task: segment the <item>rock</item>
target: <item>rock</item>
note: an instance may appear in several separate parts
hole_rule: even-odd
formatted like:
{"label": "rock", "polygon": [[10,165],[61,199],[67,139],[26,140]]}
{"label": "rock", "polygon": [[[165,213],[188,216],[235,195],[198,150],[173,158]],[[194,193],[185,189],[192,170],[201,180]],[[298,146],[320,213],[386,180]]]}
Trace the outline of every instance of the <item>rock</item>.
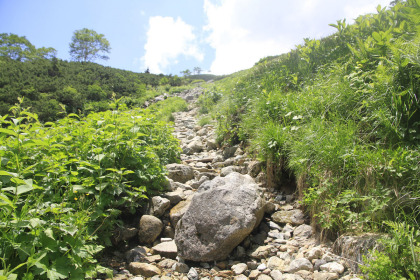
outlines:
{"label": "rock", "polygon": [[269,224],[270,229],[277,230],[281,231],[282,229],[279,225],[272,221],[269,221],[268,226]]}
{"label": "rock", "polygon": [[312,236],[312,227],[308,225],[304,224],[301,225],[295,228],[294,233],[293,231],[293,236],[295,237],[308,238]]}
{"label": "rock", "polygon": [[323,251],[320,247],[313,247],[307,252],[306,257],[308,260],[312,261],[314,259],[320,259],[322,257]]}
{"label": "rock", "polygon": [[263,270],[267,269],[267,267],[265,263],[261,263],[263,264],[258,265],[257,270],[261,271],[265,271]]}
{"label": "rock", "polygon": [[179,188],[174,191],[165,193],[165,198],[166,198],[170,201],[170,205],[173,206],[177,204],[185,198],[185,196],[183,190],[184,189]]}
{"label": "rock", "polygon": [[281,271],[277,270],[273,270],[270,272],[270,276],[271,276],[273,280],[282,280],[282,275]]}
{"label": "rock", "polygon": [[207,138],[206,145],[208,151],[209,151],[217,149],[217,141],[215,139],[211,138],[209,138],[208,140]]}
{"label": "rock", "polygon": [[285,224],[289,223],[293,225],[300,225],[304,223],[304,215],[302,211],[298,209],[293,209],[295,210],[285,211],[283,210],[275,212],[271,217],[274,222],[282,224]]}
{"label": "rock", "polygon": [[318,259],[316,261],[315,259],[314,266],[314,271],[316,271],[320,270],[320,266],[327,263],[327,261],[326,260]]}
{"label": "rock", "polygon": [[173,270],[180,273],[188,273],[190,268],[189,268],[187,264],[178,262],[176,263],[172,266],[172,270]]}
{"label": "rock", "polygon": [[174,265],[176,262],[175,260],[171,259],[163,259],[165,260],[161,260],[158,264],[159,267],[166,269],[171,269]]}
{"label": "rock", "polygon": [[240,275],[238,275],[234,277],[234,280],[246,280],[249,278],[242,274]]}
{"label": "rock", "polygon": [[130,250],[125,253],[125,257],[128,263],[129,262],[139,262],[143,261],[145,257],[146,257],[148,252],[148,247],[138,246]]}
{"label": "rock", "polygon": [[124,228],[118,228],[114,231],[113,238],[113,243],[116,244],[117,244],[122,241],[127,241],[132,238],[136,236],[138,233],[138,229],[136,228],[128,228],[122,227]]}
{"label": "rock", "polygon": [[228,166],[223,168],[222,167],[220,174],[221,177],[224,177],[231,173],[236,172],[240,173],[242,169],[242,167],[238,166]]}
{"label": "rock", "polygon": [[153,216],[149,215],[143,215],[140,220],[139,226],[139,230],[138,234],[140,243],[147,244],[153,243],[160,234],[163,228],[163,224],[161,220]]}
{"label": "rock", "polygon": [[178,254],[185,259],[195,261],[209,261],[225,259],[234,248],[257,227],[263,216],[264,212],[264,199],[261,191],[249,175],[242,175],[238,173],[232,173],[225,177],[217,177],[211,181],[207,181],[199,188],[194,196],[188,209],[176,226],[175,239],[178,249]]}
{"label": "rock", "polygon": [[237,246],[234,252],[234,257],[238,259],[244,258],[246,256],[246,252],[245,248],[241,246]]}
{"label": "rock", "polygon": [[171,204],[169,199],[158,196],[154,196],[153,198],[152,196],[151,203],[150,212],[149,214],[154,216],[159,217],[163,215],[165,211],[169,208]]}
{"label": "rock", "polygon": [[336,262],[330,262],[325,264],[324,264],[320,266],[321,271],[332,272],[332,273],[336,273],[340,274],[344,272],[344,266]]}
{"label": "rock", "polygon": [[260,274],[257,278],[257,280],[273,280],[271,277],[265,274]]}
{"label": "rock", "polygon": [[191,267],[187,275],[187,276],[189,280],[197,280],[199,279],[199,275],[195,268],[192,267],[192,269]]}
{"label": "rock", "polygon": [[251,177],[255,178],[260,172],[262,168],[262,162],[257,161],[253,161],[248,164],[248,173]]}
{"label": "rock", "polygon": [[174,181],[176,182],[185,183],[190,180],[194,178],[194,172],[192,167],[187,165],[179,164],[173,163],[175,164],[170,164],[166,165],[166,167],[168,171],[168,177]]}
{"label": "rock", "polygon": [[334,280],[339,278],[339,275],[337,273],[321,272],[315,271],[313,277],[314,275],[314,280]]}
{"label": "rock", "polygon": [[289,265],[288,273],[293,273],[298,271],[301,270],[306,270],[311,271],[313,270],[313,266],[311,262],[308,259],[304,258],[300,258],[293,260]]}
{"label": "rock", "polygon": [[283,280],[304,280],[301,276],[293,274],[283,274],[282,279]]}
{"label": "rock", "polygon": [[248,266],[244,263],[239,263],[237,264],[232,266],[231,269],[233,271],[234,275],[239,275],[244,273],[248,268]]}
{"label": "rock", "polygon": [[197,189],[205,182],[209,180],[210,179],[206,176],[201,176],[199,180],[200,181],[194,182],[192,185],[191,183],[191,187],[194,189]]}
{"label": "rock", "polygon": [[172,227],[174,227],[175,228],[179,220],[180,220],[187,210],[191,203],[192,196],[188,199],[180,202],[170,210],[170,219]]}
{"label": "rock", "polygon": [[188,155],[192,155],[192,154],[201,152],[204,148],[204,147],[203,143],[199,140],[194,140],[188,144],[184,153]]}
{"label": "rock", "polygon": [[264,245],[266,246],[261,246],[257,248],[252,252],[251,251],[250,257],[257,259],[265,259],[267,258],[271,251],[274,247],[271,245]]}
{"label": "rock", "polygon": [[129,265],[128,270],[134,275],[141,275],[147,277],[151,277],[155,275],[159,275],[161,274],[161,270],[157,267],[153,265],[145,263],[135,262],[131,262]]}
{"label": "rock", "polygon": [[177,249],[176,245],[174,241],[168,241],[170,242],[166,242],[160,243],[152,248],[152,254],[158,254],[162,256],[163,257],[171,259],[175,259],[177,255]]}
{"label": "rock", "polygon": [[273,256],[272,258],[271,256],[267,263],[267,267],[271,270],[277,270],[284,271],[285,269],[285,261],[276,256]]}
{"label": "rock", "polygon": [[230,147],[226,147],[223,151],[223,155],[224,159],[227,159],[233,157],[238,147],[238,145],[237,145]]}
{"label": "rock", "polygon": [[333,252],[338,255],[345,258],[351,260],[346,262],[346,266],[350,268],[350,269],[355,272],[359,274],[360,270],[357,263],[363,263],[363,256],[368,254],[369,250],[376,249],[380,246],[377,241],[382,236],[378,234],[366,234],[358,236],[353,236],[343,235],[338,238],[335,242],[333,248]]}
{"label": "rock", "polygon": [[248,275],[249,279],[256,279],[261,273],[260,271],[256,270],[252,270],[249,275],[249,277]]}

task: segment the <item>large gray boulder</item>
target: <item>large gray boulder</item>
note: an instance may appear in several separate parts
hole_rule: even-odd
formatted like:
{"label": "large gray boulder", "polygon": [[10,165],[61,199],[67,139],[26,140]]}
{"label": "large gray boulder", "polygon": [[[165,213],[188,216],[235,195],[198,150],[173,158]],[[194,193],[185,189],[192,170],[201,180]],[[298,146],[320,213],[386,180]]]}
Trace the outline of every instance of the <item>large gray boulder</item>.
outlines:
{"label": "large gray boulder", "polygon": [[201,185],[194,196],[188,209],[177,224],[175,234],[175,240],[178,250],[178,255],[187,260],[205,262],[225,259],[233,249],[249,235],[254,228],[258,225],[262,218],[264,213],[264,203],[263,194],[253,179],[248,175],[242,175],[238,173],[232,173],[225,177],[218,177]]}

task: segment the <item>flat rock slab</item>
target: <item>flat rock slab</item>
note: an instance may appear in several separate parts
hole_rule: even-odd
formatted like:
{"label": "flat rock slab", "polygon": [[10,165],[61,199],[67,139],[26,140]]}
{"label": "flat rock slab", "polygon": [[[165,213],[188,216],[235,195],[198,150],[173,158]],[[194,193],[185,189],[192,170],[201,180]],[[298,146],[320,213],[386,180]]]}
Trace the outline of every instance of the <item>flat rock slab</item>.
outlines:
{"label": "flat rock slab", "polygon": [[205,262],[225,259],[234,248],[257,226],[263,217],[265,201],[261,190],[252,178],[248,175],[243,175],[234,172],[225,177],[217,177],[211,181],[208,181],[202,184],[194,196],[188,209],[177,224],[175,235],[175,242],[178,248],[178,252],[179,256],[187,260]]}
{"label": "flat rock slab", "polygon": [[275,212],[272,216],[273,221],[277,222],[275,223],[285,224],[289,223],[293,225],[300,225],[304,223],[304,214],[301,210],[297,209],[292,210],[288,211],[283,210]]}
{"label": "flat rock slab", "polygon": [[163,257],[171,259],[175,259],[177,255],[177,247],[174,241],[170,241],[168,242],[164,242],[160,243],[152,248],[152,253],[161,255]]}

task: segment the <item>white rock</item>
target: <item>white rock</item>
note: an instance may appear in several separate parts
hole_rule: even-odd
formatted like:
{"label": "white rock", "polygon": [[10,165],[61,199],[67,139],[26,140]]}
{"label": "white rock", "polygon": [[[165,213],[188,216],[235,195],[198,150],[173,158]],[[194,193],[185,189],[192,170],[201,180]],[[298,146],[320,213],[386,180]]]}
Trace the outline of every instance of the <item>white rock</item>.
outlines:
{"label": "white rock", "polygon": [[282,276],[283,274],[278,270],[273,270],[270,272],[270,276],[274,279],[272,280],[282,280]]}
{"label": "white rock", "polygon": [[311,262],[308,259],[304,258],[300,258],[292,261],[289,266],[289,272],[292,273],[296,272],[300,270],[306,270],[311,271],[313,270],[313,266]]}
{"label": "white rock", "polygon": [[189,280],[197,280],[199,279],[199,275],[196,269],[192,267],[192,269],[191,267],[187,275],[187,276]]}
{"label": "white rock", "polygon": [[235,275],[239,275],[245,272],[248,268],[246,264],[244,263],[240,263],[233,265],[231,268],[232,272],[233,271]]}
{"label": "white rock", "polygon": [[258,265],[257,270],[262,271],[266,269],[267,269],[267,268],[266,264],[262,263],[263,264]]}
{"label": "white rock", "polygon": [[332,272],[332,273],[336,273],[340,274],[344,272],[344,266],[336,262],[330,262],[325,264],[324,264],[320,266],[321,271]]}

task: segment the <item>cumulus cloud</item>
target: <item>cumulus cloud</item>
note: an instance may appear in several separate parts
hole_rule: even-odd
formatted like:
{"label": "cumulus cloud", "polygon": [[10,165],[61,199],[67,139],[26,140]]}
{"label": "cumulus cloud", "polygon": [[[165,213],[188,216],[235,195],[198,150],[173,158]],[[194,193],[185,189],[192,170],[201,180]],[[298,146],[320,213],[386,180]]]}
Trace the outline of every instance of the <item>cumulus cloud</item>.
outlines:
{"label": "cumulus cloud", "polygon": [[299,0],[295,1],[285,0],[204,0],[204,10],[207,17],[207,25],[203,28],[207,35],[207,41],[215,51],[215,58],[211,66],[212,73],[220,74],[230,73],[250,67],[261,58],[271,55],[277,55],[288,51],[303,42],[303,38],[319,38],[331,34],[336,31],[328,25],[346,17],[348,22],[360,15],[369,12],[375,12],[375,7],[379,4],[386,6],[390,0]]}
{"label": "cumulus cloud", "polygon": [[193,32],[194,30],[193,26],[186,23],[179,17],[176,20],[172,17],[153,16],[149,18],[149,28],[147,32],[147,41],[145,45],[145,54],[142,58],[144,66],[149,68],[152,73],[163,73],[165,69],[172,64],[177,64],[180,56],[182,56],[194,58],[199,61],[203,61],[204,55],[199,49],[198,46],[197,39]]}

